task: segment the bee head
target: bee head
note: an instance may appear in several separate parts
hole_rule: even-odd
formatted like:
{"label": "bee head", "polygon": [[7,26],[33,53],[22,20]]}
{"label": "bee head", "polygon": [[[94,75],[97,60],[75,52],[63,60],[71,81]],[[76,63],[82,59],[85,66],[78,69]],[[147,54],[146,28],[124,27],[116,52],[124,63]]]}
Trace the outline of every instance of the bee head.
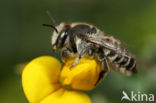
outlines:
{"label": "bee head", "polygon": [[52,44],[53,50],[60,49],[64,47],[65,43],[65,41],[66,41],[69,34],[69,32],[70,26],[63,23],[59,24],[61,25],[56,26],[57,31],[54,31],[52,37]]}
{"label": "bee head", "polygon": [[57,25],[57,24],[53,17],[49,11],[47,11],[48,16],[49,16],[52,21],[54,25],[48,24],[43,24],[43,26],[47,26],[53,28],[54,30],[52,37],[52,48],[54,52],[56,49],[63,48],[64,45],[67,38],[68,32],[70,27],[71,26],[63,23],[62,23],[59,25]]}
{"label": "bee head", "polygon": [[61,24],[55,27],[55,26],[48,24],[43,24],[43,26],[46,26],[51,27],[55,30],[54,31],[52,35],[52,39],[51,37],[52,41],[52,48],[54,52],[56,49],[60,49],[64,47],[65,43],[66,39],[67,41],[67,36],[69,35],[70,25],[62,23]]}

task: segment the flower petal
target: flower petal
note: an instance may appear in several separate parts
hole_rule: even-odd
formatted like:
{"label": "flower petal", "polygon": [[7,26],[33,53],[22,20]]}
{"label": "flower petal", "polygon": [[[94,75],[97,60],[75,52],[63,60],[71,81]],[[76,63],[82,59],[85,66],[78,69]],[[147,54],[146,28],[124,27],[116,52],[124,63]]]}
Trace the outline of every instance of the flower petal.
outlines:
{"label": "flower petal", "polygon": [[85,58],[82,58],[78,64],[74,67],[70,69],[70,67],[73,63],[75,59],[73,59],[73,58],[67,61],[61,73],[61,81],[63,85],[68,87],[68,86],[72,87],[72,89],[86,90],[90,90],[94,88],[99,76],[99,74],[101,70],[100,66],[96,60],[90,59],[83,57]]}
{"label": "flower petal", "polygon": [[25,67],[23,72],[22,75],[22,82],[24,91],[29,102],[33,103],[37,103],[42,100],[42,99],[60,88],[59,79],[59,77],[61,66],[60,62],[56,59],[52,57],[48,56],[41,56],[43,57],[39,57],[33,60]]}
{"label": "flower petal", "polygon": [[85,94],[77,91],[69,91],[62,88],[57,91],[53,93],[47,97],[42,101],[39,103],[91,103],[91,101],[89,97]]}

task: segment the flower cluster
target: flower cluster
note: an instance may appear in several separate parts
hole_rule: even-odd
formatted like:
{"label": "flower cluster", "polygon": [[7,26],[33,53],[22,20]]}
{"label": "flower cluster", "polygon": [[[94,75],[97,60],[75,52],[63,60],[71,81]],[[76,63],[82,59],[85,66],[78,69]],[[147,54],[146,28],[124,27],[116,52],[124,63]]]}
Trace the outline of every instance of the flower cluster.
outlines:
{"label": "flower cluster", "polygon": [[62,67],[61,64],[58,60],[53,57],[49,56],[42,56],[37,58],[36,58],[28,63],[24,69],[22,75],[22,83],[24,91],[25,94],[29,102],[30,103],[80,103],[91,103],[91,101],[87,94],[83,93],[78,90],[85,90],[83,91],[91,90],[96,87],[95,86],[96,82],[98,79],[101,69],[97,61],[92,59],[86,58],[82,58],[78,64],[74,67],[70,68],[74,61],[74,58],[69,59]]}

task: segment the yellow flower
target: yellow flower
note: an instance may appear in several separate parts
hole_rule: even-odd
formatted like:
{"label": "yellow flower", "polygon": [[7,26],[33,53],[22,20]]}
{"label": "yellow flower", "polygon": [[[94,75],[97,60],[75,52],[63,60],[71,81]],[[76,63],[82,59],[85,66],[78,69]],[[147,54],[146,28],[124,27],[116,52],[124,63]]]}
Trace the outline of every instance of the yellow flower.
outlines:
{"label": "yellow flower", "polygon": [[[84,93],[77,91],[75,91],[75,89],[82,90],[90,90],[94,88],[100,72],[100,68],[95,60],[91,60],[86,58],[82,58],[78,64],[74,67],[70,69],[70,67],[75,59],[71,59],[66,62],[65,65],[61,71],[61,66],[60,62],[56,59],[52,57],[48,56],[43,56],[35,59],[28,63],[24,70],[22,74],[22,83],[25,95],[30,103],[73,103],[74,100],[74,103],[91,103],[91,101],[89,97]],[[70,87],[70,89],[67,88]]]}
{"label": "yellow flower", "polygon": [[90,90],[94,88],[97,80],[99,76],[99,74],[101,70],[99,66],[95,60],[84,58],[81,59],[78,65],[70,69],[70,67],[73,63],[75,58],[73,58],[66,62],[65,66],[64,66],[62,71],[61,74],[61,78],[63,85],[69,87],[69,85],[72,89],[85,90]]}

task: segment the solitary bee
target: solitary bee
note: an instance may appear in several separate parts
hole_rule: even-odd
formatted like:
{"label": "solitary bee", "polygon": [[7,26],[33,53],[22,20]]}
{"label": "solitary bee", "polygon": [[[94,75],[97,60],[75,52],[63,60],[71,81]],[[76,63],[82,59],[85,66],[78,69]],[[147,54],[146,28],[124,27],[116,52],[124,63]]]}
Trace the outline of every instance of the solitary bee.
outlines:
{"label": "solitary bee", "polygon": [[135,73],[137,72],[136,65],[136,61],[135,59],[130,52],[129,52],[124,48],[120,45],[122,44],[121,41],[111,36],[100,30],[94,26],[86,23],[78,23],[80,22],[74,23],[62,23],[58,25],[56,23],[49,12],[48,13],[52,20],[57,26],[55,26],[47,24],[43,24],[44,26],[48,26],[53,28],[54,30],[52,37],[52,46],[53,50],[60,49],[62,50],[61,56],[62,54],[62,59],[64,62],[69,59],[68,58],[72,57],[76,55],[77,56],[71,68],[78,64],[78,63],[83,56],[86,55],[91,58],[98,60],[101,64],[102,68],[101,74],[100,72],[99,77],[96,84],[95,85],[105,77],[110,70],[110,68],[122,74],[131,75],[129,74]]}

